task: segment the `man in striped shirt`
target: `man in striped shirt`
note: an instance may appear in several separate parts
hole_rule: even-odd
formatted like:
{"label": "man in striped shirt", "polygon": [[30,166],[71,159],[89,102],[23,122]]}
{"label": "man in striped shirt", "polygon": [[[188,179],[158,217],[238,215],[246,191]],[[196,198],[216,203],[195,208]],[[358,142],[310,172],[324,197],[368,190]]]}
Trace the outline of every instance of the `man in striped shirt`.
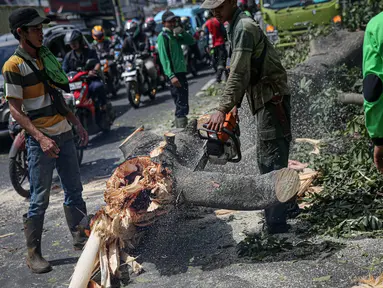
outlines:
{"label": "man in striped shirt", "polygon": [[3,66],[3,72],[5,83],[5,95],[9,103],[12,116],[27,132],[27,141],[28,163],[31,196],[29,209],[27,214],[23,215],[24,229],[28,249],[27,260],[27,266],[35,273],[49,272],[52,268],[49,263],[41,256],[41,238],[45,212],[48,206],[54,167],[58,172],[64,192],[64,210],[69,228],[73,236],[74,247],[81,249],[87,240],[84,233],[78,229],[80,222],[86,214],[86,207],[82,197],[82,187],[76,150],[73,139],[72,129],[68,120],[75,126],[84,146],[88,140],[88,135],[76,117],[70,112],[64,116],[58,113],[55,105],[52,101],[47,88],[41,80],[45,76],[43,62],[39,57],[39,50],[43,42],[42,24],[48,24],[50,19],[41,17],[34,8],[21,8],[14,11],[9,18],[10,27],[13,34],[19,41],[19,46],[14,54]]}

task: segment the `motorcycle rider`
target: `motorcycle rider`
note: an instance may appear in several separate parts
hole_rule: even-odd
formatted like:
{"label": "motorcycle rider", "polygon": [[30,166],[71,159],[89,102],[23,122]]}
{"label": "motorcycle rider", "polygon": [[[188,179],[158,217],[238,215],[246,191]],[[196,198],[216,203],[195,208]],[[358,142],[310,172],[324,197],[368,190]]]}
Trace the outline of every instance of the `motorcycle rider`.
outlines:
{"label": "motorcycle rider", "polygon": [[[102,26],[97,25],[92,28],[93,45],[95,48],[100,59],[106,58],[109,60],[114,59],[114,46],[118,42],[113,43],[109,38],[105,36],[105,32]],[[117,90],[115,86],[114,80],[118,79],[118,74],[117,63],[114,61],[108,61],[108,68],[109,66],[108,72],[107,83],[109,92],[115,97],[117,94]]]}
{"label": "motorcycle rider", "polygon": [[141,30],[139,21],[136,19],[132,19],[131,21],[127,21],[125,25],[126,38],[125,39],[122,48],[122,53],[127,55],[134,54],[140,54],[144,62],[144,67],[142,67],[149,79],[152,94],[156,94],[157,84],[157,71],[155,65],[151,56],[150,55],[150,44],[149,37]]}
{"label": "motorcycle rider", "polygon": [[228,71],[226,68],[227,56],[228,58],[225,42],[226,34],[226,30],[224,26],[213,16],[211,10],[207,10],[204,12],[204,16],[207,20],[205,24],[205,31],[207,39],[209,39],[209,33],[212,35],[213,47],[215,49],[214,54],[215,59],[214,60],[217,64],[217,71],[216,80],[219,84],[221,81],[222,75],[225,70],[225,75],[227,80],[228,76]]}
{"label": "motorcycle rider", "polygon": [[249,8],[247,0],[240,0],[237,5],[238,5],[239,8],[248,16],[252,18],[253,18],[253,16]]}
{"label": "motorcycle rider", "polygon": [[85,47],[84,43],[83,34],[78,30],[74,30],[67,32],[64,38],[65,43],[70,46],[72,50],[65,55],[62,66],[63,70],[67,73],[71,71],[76,71],[80,67],[84,67],[88,59],[96,59],[97,63],[93,69],[94,70],[90,70],[88,75],[91,80],[89,84],[89,95],[95,102],[99,104],[101,110],[105,109],[107,103],[106,92],[104,86],[104,84],[98,76],[98,72],[100,69],[100,63],[96,51],[89,48]]}
{"label": "motorcycle rider", "polygon": [[[193,28],[191,24],[191,22],[190,17],[186,16],[184,16],[180,18],[181,22],[181,25],[187,33],[188,33],[196,40],[198,40],[196,38],[199,36]],[[201,60],[201,53],[200,53],[197,41],[196,41],[193,44],[189,45],[191,53],[193,53],[196,59]],[[198,67],[194,67],[195,70]],[[197,71],[194,72],[197,74]]]}
{"label": "motorcycle rider", "polygon": [[87,238],[79,226],[87,212],[85,203],[82,197],[82,187],[76,149],[73,139],[72,127],[68,124],[68,120],[74,125],[81,140],[81,145],[86,145],[88,141],[88,135],[77,118],[59,101],[51,101],[62,99],[57,89],[52,84],[58,81],[66,86],[65,91],[69,88],[63,79],[67,79],[59,64],[49,49],[43,46],[43,24],[48,24],[51,20],[40,16],[34,8],[20,8],[13,11],[9,18],[11,32],[18,41],[19,45],[15,52],[4,65],[2,70],[5,82],[5,95],[9,103],[12,116],[25,130],[27,134],[28,172],[29,173],[31,197],[28,213],[23,215],[24,229],[28,251],[26,259],[27,264],[33,273],[45,273],[52,270],[50,263],[42,257],[41,244],[45,212],[48,207],[53,174],[55,167],[59,175],[64,192],[64,211],[69,229],[73,237],[73,244],[75,249],[81,249],[85,244]]}
{"label": "motorcycle rider", "polygon": [[155,46],[155,45],[157,41],[157,37],[155,29],[156,29],[156,23],[153,17],[148,17],[145,21],[143,27],[145,35],[149,38],[150,44],[151,46]]}

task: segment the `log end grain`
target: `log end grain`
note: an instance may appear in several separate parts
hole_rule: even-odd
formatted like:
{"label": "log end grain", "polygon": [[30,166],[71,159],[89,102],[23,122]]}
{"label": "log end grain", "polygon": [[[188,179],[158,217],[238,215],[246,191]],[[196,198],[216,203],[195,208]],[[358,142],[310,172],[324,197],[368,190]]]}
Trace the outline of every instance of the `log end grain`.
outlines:
{"label": "log end grain", "polygon": [[284,203],[290,200],[294,197],[295,197],[299,190],[300,186],[300,180],[297,172],[292,169],[286,168],[285,168],[276,172],[275,177],[276,177],[275,186],[275,190],[276,196],[279,202]]}

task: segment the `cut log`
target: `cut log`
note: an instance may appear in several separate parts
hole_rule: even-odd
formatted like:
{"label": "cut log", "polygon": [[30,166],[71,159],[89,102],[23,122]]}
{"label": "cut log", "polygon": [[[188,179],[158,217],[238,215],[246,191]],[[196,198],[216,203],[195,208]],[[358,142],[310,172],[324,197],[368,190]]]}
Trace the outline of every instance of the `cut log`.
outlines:
{"label": "cut log", "polygon": [[185,202],[197,205],[223,209],[238,210],[261,210],[281,202],[287,202],[295,196],[299,188],[300,183],[298,175],[294,170],[286,168],[268,174],[255,176],[243,176],[210,172],[199,172],[189,173],[188,177],[184,177],[176,182],[176,191],[181,194]]}
{"label": "cut log", "polygon": [[364,103],[364,98],[363,94],[353,93],[345,93],[342,92],[338,93],[338,101],[344,104],[351,104],[358,105],[362,106]]}

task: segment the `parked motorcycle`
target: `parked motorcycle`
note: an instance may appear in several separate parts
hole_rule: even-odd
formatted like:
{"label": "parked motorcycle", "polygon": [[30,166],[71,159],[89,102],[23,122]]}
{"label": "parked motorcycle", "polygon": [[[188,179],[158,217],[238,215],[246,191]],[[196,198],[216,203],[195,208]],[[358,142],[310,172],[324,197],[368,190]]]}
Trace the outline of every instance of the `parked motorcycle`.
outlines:
{"label": "parked motorcycle", "polygon": [[[17,193],[21,196],[25,198],[30,198],[29,182],[28,163],[27,159],[26,138],[26,133],[10,114],[9,121],[9,133],[13,141],[9,154],[9,172],[10,178],[12,185]],[[85,148],[79,146],[80,140],[79,142],[78,136],[74,127],[72,127],[75,141],[78,161],[79,165],[81,165],[83,157],[83,149]],[[64,99],[67,104],[71,109],[74,114],[75,112],[75,104],[74,95],[71,93],[63,93]]]}
{"label": "parked motorcycle", "polygon": [[141,54],[137,54],[135,55],[126,55],[123,57],[125,65],[125,70],[122,75],[125,83],[129,101],[134,108],[138,108],[141,102],[141,95],[147,96],[152,100],[154,100],[156,95],[156,90],[151,90],[149,78],[145,70],[144,58],[146,58]]}
{"label": "parked motorcycle", "polygon": [[89,89],[89,81],[91,81],[88,76],[89,71],[89,67],[94,67],[96,59],[89,59],[87,63],[84,68],[81,68],[77,71],[69,72],[68,75],[70,89],[73,94],[75,99],[76,111],[76,115],[79,119],[84,128],[88,131],[89,127],[95,123],[102,131],[106,132],[110,130],[112,125],[115,118],[115,114],[112,107],[111,103],[107,104],[105,109],[101,109],[97,102],[90,98],[88,93]]}

